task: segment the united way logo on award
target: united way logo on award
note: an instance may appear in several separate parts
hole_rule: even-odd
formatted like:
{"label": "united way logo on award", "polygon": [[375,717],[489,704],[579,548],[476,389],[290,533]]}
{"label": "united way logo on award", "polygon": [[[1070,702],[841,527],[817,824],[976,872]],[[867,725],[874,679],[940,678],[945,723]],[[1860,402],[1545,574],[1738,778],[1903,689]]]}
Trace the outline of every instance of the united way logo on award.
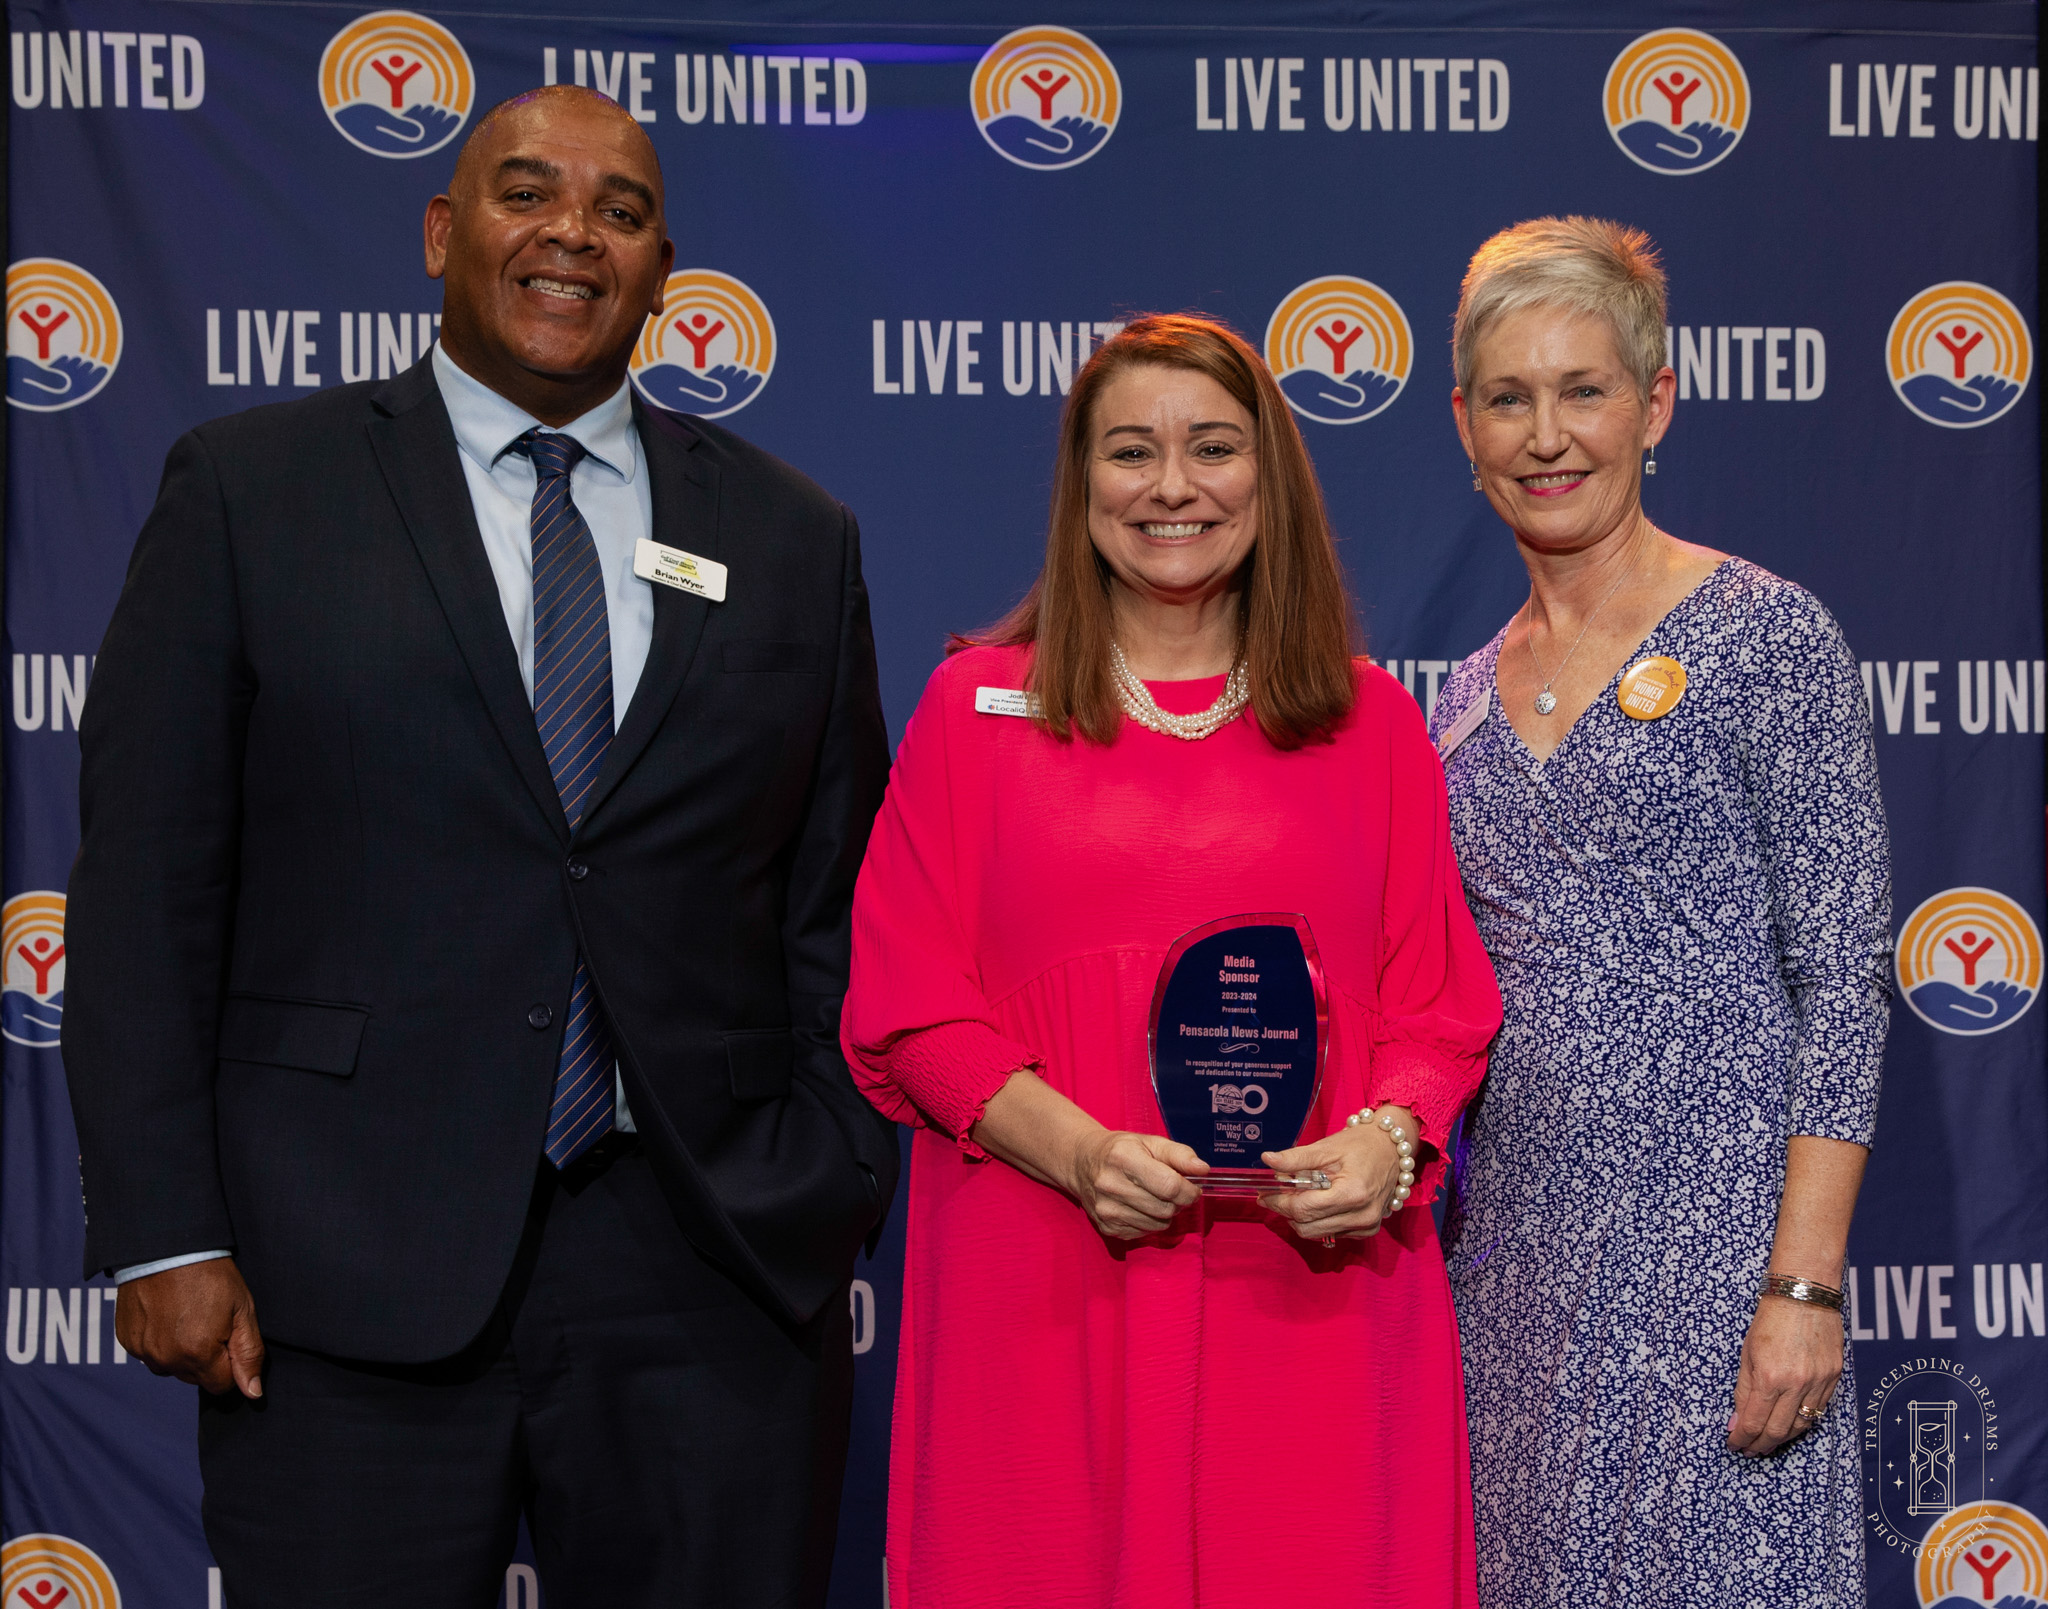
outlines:
{"label": "united way logo on award", "polygon": [[1155,1092],[1169,1137],[1192,1148],[1214,1171],[1195,1182],[1210,1192],[1252,1194],[1318,1183],[1306,1177],[1280,1176],[1259,1164],[1260,1153],[1294,1147],[1314,1105],[1327,1055],[1327,997],[1319,954],[1304,916],[1263,912],[1220,919],[1195,928],[1175,941],[1162,963],[1150,1012],[1149,1046]]}

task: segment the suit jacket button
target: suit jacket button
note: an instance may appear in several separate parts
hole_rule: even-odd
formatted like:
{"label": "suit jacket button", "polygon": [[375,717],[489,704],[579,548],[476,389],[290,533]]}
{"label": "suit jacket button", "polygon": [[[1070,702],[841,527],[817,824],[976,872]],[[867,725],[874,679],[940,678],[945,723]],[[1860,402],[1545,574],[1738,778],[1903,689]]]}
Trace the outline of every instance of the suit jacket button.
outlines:
{"label": "suit jacket button", "polygon": [[572,880],[580,881],[587,877],[589,870],[588,865],[579,859],[570,859],[566,866],[567,873]]}
{"label": "suit jacket button", "polygon": [[552,1008],[545,1004],[538,1004],[531,1007],[527,1014],[527,1022],[534,1030],[543,1030],[551,1025],[553,1018]]}

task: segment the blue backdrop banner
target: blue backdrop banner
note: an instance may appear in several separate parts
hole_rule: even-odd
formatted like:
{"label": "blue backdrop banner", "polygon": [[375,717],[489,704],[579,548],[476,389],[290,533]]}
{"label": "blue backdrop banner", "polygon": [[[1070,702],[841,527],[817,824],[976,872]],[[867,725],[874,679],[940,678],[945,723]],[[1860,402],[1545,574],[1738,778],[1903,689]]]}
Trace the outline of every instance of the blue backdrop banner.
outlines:
{"label": "blue backdrop banner", "polygon": [[[1086,355],[1138,310],[1202,308],[1262,345],[1316,455],[1373,651],[1424,704],[1521,601],[1527,583],[1508,536],[1470,484],[1450,423],[1448,328],[1465,259],[1496,228],[1543,212],[1596,212],[1646,227],[1666,253],[1679,407],[1647,500],[1666,530],[1744,555],[1816,591],[1860,655],[1895,843],[1897,994],[1880,1131],[1847,1271],[1861,1399],[1873,1603],[2048,1603],[2048,1109],[2042,993],[2044,661],[2035,367],[2038,87],[2034,6],[1868,0],[1555,5],[1192,1],[1172,9],[1116,0],[1039,25],[971,0],[758,6],[745,24],[622,0],[600,21],[516,1],[432,13],[262,0],[9,0],[11,252],[6,288],[8,438],[0,1262],[7,1326],[0,1388],[0,1594],[6,1609],[194,1609],[220,1600],[198,1523],[193,1391],[149,1375],[115,1343],[111,1286],[82,1278],[77,1148],[62,1078],[65,880],[76,843],[77,726],[130,549],[173,438],[207,417],[404,369],[434,341],[439,290],[421,271],[420,216],[484,107],[546,80],[595,86],[644,122],[668,172],[678,267],[633,362],[650,401],[719,419],[806,470],[862,517],[888,713],[899,731],[950,630],[990,621],[1018,596],[1038,564],[1057,409]],[[833,1603],[878,1605],[901,1228],[853,1286],[860,1397]],[[531,1567],[512,1564],[506,1609],[540,1603]]]}

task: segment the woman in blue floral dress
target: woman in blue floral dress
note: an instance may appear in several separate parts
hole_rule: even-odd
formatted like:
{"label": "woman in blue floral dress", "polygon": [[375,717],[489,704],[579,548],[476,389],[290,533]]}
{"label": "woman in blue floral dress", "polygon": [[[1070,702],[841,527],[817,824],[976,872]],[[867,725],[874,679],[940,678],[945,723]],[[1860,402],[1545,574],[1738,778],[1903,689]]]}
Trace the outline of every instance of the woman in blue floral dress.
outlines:
{"label": "woman in blue floral dress", "polygon": [[1646,236],[1592,219],[1542,219],[1499,234],[1474,256],[1457,317],[1455,413],[1476,483],[1511,530],[1532,578],[1529,602],[1450,679],[1433,717],[1467,897],[1499,976],[1507,1012],[1457,1175],[1446,1245],[1463,1336],[1484,1608],[1852,1609],[1865,1601],[1854,1390],[1838,1295],[1848,1227],[1872,1133],[1889,1000],[1888,844],[1859,672],[1832,616],[1806,591],[1755,566],[1661,533],[1641,509],[1641,476],[1673,414],[1662,275]]}

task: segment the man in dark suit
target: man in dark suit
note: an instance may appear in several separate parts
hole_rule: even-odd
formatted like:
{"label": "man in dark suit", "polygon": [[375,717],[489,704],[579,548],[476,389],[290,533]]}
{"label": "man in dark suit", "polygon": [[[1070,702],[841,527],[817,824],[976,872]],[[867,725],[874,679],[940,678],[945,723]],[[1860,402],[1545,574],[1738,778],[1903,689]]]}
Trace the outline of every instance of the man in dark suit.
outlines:
{"label": "man in dark suit", "polygon": [[644,132],[611,101],[565,86],[509,101],[481,121],[425,223],[428,273],[446,279],[441,346],[403,375],[213,422],[176,443],[102,650],[83,730],[82,845],[70,885],[67,1068],[82,1146],[89,1266],[120,1278],[117,1335],[154,1369],[198,1384],[205,1523],[231,1605],[489,1606],[525,1511],[551,1605],[821,1603],[848,1429],[850,1263],[895,1189],[895,1136],[854,1089],[836,1048],[852,889],[888,763],[853,519],[798,473],[718,427],[646,407],[627,384],[628,359],[671,269],[660,168]]}

